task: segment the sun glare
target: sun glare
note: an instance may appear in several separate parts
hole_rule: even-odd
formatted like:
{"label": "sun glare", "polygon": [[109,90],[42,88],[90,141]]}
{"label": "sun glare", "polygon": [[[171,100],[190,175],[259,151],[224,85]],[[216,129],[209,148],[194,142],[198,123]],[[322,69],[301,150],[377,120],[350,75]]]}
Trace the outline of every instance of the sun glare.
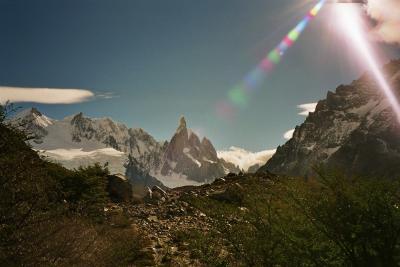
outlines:
{"label": "sun glare", "polygon": [[358,5],[354,4],[339,5],[341,4],[335,6],[335,14],[338,19],[337,19],[340,32],[343,33],[353,46],[354,50],[358,53],[363,63],[366,64],[369,70],[374,76],[380,88],[390,103],[397,117],[400,124],[400,105],[397,99],[383,73],[379,67],[379,65],[372,49],[368,42],[368,39],[366,35],[365,24],[361,13],[362,11]]}

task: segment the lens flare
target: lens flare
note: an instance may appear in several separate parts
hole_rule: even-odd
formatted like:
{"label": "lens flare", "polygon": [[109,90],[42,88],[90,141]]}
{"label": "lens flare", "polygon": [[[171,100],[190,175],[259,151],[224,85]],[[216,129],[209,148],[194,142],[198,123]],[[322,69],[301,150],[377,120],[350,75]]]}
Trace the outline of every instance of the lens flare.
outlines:
{"label": "lens flare", "polygon": [[235,107],[243,108],[247,106],[252,92],[256,90],[262,83],[269,72],[273,70],[274,66],[281,62],[282,58],[290,47],[297,41],[310,22],[320,11],[326,2],[326,0],[320,0],[307,14],[283,39],[273,50],[268,53],[264,59],[260,62],[256,68],[246,75],[242,82],[231,89],[228,93],[228,101],[224,101],[217,104],[217,113],[221,114],[221,110],[223,110],[222,114],[225,114],[227,110],[227,105],[232,107],[228,109],[233,111]]}
{"label": "lens flare", "polygon": [[374,76],[380,88],[389,102],[396,115],[400,124],[400,105],[397,99],[384,75],[380,69],[376,59],[364,33],[364,25],[360,11],[359,7],[356,5],[347,5],[344,7],[340,7],[340,9],[336,11],[338,16],[340,16],[338,20],[340,29],[346,36],[351,42],[354,46],[354,48],[359,54],[362,59],[368,66],[371,72]]}

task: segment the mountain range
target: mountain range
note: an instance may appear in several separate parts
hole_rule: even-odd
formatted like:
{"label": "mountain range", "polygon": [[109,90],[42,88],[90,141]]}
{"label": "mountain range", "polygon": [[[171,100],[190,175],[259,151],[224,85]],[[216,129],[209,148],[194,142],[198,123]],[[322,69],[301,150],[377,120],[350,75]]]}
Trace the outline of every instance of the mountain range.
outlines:
{"label": "mountain range", "polygon": [[[162,187],[175,187],[189,185],[197,185],[210,182],[229,173],[264,171],[280,174],[300,176],[311,176],[315,168],[321,165],[343,171],[349,174],[390,175],[400,171],[400,126],[390,104],[371,75],[367,73],[348,85],[341,85],[333,92],[328,92],[326,99],[319,101],[314,112],[310,113],[304,122],[294,130],[293,136],[288,142],[274,150],[267,150],[254,153],[235,147],[217,152],[210,140],[205,137],[200,139],[197,134],[187,127],[185,118],[181,117],[176,131],[169,141],[158,141],[141,128],[130,128],[109,118],[91,118],[80,113],[57,120],[47,117],[35,108],[24,110],[12,118],[34,137],[30,142],[33,147],[44,155],[68,168],[75,168],[95,163],[107,164],[110,172],[126,174],[133,184],[138,184],[144,187],[156,185]],[[395,60],[385,66],[383,70],[396,95],[400,95],[400,60]]]}
{"label": "mountain range", "polygon": [[[292,137],[285,145],[278,147],[274,156],[259,170],[280,174],[300,176],[309,176],[313,174],[315,168],[321,165],[344,172],[350,175],[389,176],[398,175],[400,168],[400,126],[399,121],[389,102],[380,89],[373,76],[367,73],[349,85],[340,85],[335,92],[328,92],[326,99],[319,101],[314,112],[309,114],[304,123],[296,128]],[[400,60],[393,60],[382,69],[396,96],[400,97]]]}
{"label": "mountain range", "polygon": [[217,152],[210,140],[205,137],[200,139],[191,129],[187,128],[185,117],[181,117],[176,131],[170,141],[157,141],[149,134],[140,128],[129,128],[124,124],[116,122],[109,118],[90,118],[81,113],[58,120],[47,117],[34,107],[20,112],[12,119],[19,124],[28,132],[32,134],[33,138],[30,142],[33,148],[52,160],[60,163],[68,168],[75,168],[95,163],[107,164],[110,172],[126,174],[133,183],[149,186],[154,185],[172,187],[188,185],[195,185],[209,182],[230,172],[240,172],[239,168],[233,164],[217,156]]}

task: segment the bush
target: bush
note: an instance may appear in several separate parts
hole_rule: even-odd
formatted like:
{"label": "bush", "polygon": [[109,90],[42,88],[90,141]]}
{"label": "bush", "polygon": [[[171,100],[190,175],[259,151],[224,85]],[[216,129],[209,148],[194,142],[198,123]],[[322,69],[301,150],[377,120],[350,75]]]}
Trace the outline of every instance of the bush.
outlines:
{"label": "bush", "polygon": [[[261,179],[254,177],[247,178],[244,186],[245,194],[241,208],[234,204],[205,197],[201,198],[190,198],[186,200],[214,219],[215,229],[204,238],[186,232],[186,238],[191,245],[195,247],[196,255],[203,255],[202,260],[206,263],[210,258],[205,255],[221,255],[221,251],[227,250],[231,256],[222,258],[231,266],[395,266],[400,265],[400,203],[399,180],[375,179],[362,177],[350,178],[335,172],[320,172],[318,178],[306,181],[295,178],[281,178]],[[200,246],[203,242],[215,246]],[[214,244],[223,244],[222,248]],[[210,253],[210,249],[216,250]]]}
{"label": "bush", "polygon": [[0,107],[0,266],[127,266],[133,264],[141,254],[141,246],[147,242],[134,231],[125,219],[111,217],[108,221],[124,221],[125,224],[114,227],[105,220],[104,207],[108,199],[106,188],[108,170],[96,165],[75,170],[67,170],[59,165],[45,161],[25,142],[30,138],[16,127],[5,122],[7,108]]}

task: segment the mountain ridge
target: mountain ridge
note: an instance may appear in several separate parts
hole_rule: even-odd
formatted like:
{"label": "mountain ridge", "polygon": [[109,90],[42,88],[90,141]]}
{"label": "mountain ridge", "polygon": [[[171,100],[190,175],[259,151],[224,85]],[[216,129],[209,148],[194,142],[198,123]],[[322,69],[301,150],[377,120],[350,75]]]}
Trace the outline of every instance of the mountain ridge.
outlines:
{"label": "mountain ridge", "polygon": [[[131,180],[142,179],[147,176],[152,181],[156,179],[172,187],[183,185],[194,185],[208,182],[229,172],[239,171],[235,166],[218,158],[217,153],[210,140],[205,137],[201,140],[192,130],[187,128],[185,117],[181,117],[176,131],[170,141],[157,141],[148,133],[141,128],[128,128],[125,124],[114,121],[110,118],[91,118],[86,116],[81,112],[64,118],[60,120],[51,119],[36,109],[32,108],[19,113],[14,117],[22,124],[24,129],[33,133],[35,138],[30,144],[37,150],[41,150],[43,154],[56,160],[67,167],[73,168],[80,164],[85,164],[85,159],[87,164],[92,164],[96,160],[100,160],[102,164],[111,159],[110,169],[117,172],[129,174]],[[97,156],[90,159],[88,155]],[[129,156],[136,160],[129,160]]]}
{"label": "mountain ridge", "polygon": [[[338,86],[335,92],[327,92],[327,98],[318,102],[315,112],[311,113],[301,125],[296,127],[293,137],[282,146],[278,146],[276,154],[258,171],[267,171],[279,174],[302,176],[313,175],[313,166],[323,165],[329,168],[338,169],[350,175],[393,175],[400,170],[400,125],[389,103],[372,77],[367,72],[359,79],[354,81],[350,84]],[[399,97],[400,91],[400,60],[393,60],[382,68],[391,84],[395,94]]]}

